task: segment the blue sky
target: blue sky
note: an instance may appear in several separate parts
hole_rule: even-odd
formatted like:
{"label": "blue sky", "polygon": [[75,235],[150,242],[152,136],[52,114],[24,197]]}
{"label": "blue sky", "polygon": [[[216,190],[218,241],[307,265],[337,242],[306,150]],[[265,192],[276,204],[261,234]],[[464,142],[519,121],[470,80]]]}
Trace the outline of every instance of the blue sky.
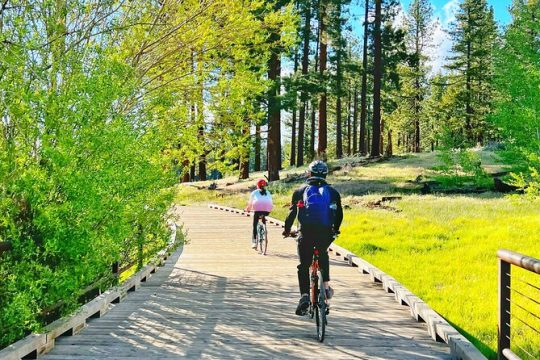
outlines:
{"label": "blue sky", "polygon": [[[432,36],[433,48],[430,52],[432,73],[436,73],[442,70],[448,56],[451,50],[451,42],[446,31],[451,23],[455,20],[455,14],[459,7],[461,0],[431,0],[434,10],[434,18],[439,19],[439,25],[433,27],[433,32]],[[352,0],[350,9],[351,17],[349,20],[353,28],[353,31],[358,39],[362,37],[362,26],[364,9],[363,5],[365,0]],[[493,7],[496,20],[501,27],[511,22],[511,16],[508,10],[513,0],[488,0],[488,4]],[[400,0],[401,5],[404,10],[407,10],[412,0]]]}
{"label": "blue sky", "polygon": [[[493,6],[496,19],[501,25],[507,24],[512,20],[508,9],[512,2],[511,0],[488,0],[489,5]],[[434,8],[434,13],[442,22],[446,21],[449,15],[448,11],[453,9],[461,2],[458,0],[432,0],[431,2]],[[351,0],[351,9],[354,14],[363,14],[363,8],[364,0]],[[401,5],[406,10],[409,6],[411,0],[400,0]]]}

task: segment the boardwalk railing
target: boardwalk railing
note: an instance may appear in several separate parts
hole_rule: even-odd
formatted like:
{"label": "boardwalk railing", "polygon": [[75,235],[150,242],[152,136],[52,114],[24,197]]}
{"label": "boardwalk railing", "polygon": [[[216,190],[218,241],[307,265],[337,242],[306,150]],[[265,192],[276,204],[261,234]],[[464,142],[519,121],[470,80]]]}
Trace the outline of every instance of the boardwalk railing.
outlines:
{"label": "boardwalk railing", "polygon": [[[179,230],[174,223],[171,227],[172,232],[167,246],[150,259],[147,265],[131,276],[118,286],[114,286],[102,293],[99,289],[99,295],[79,308],[78,310],[68,317],[60,318],[45,326],[41,333],[33,333],[22,339],[0,350],[0,360],[17,360],[23,358],[35,359],[39,356],[50,351],[54,347],[56,338],[65,335],[71,336],[76,334],[84,328],[89,319],[103,317],[111,308],[111,304],[119,303],[125,299],[128,293],[134,291],[162,266],[167,258],[172,254],[174,250],[180,243],[177,236]],[[116,276],[120,273],[118,263],[113,266],[113,272]]]}
{"label": "boardwalk railing", "polygon": [[[540,331],[533,324],[511,312],[511,307],[513,295],[532,304],[540,305],[538,296],[534,298],[519,290],[512,286],[512,265],[529,271],[533,273],[540,274],[540,260],[517,253],[509,250],[502,249],[497,252],[499,260],[499,309],[498,332],[498,359],[519,360],[520,358],[511,349],[511,331],[512,327],[511,323],[515,320],[538,335],[540,335]],[[514,306],[519,308],[521,313],[527,314],[540,321],[540,314],[533,313],[531,309],[528,309],[514,301]],[[534,291],[540,290],[538,286],[534,285],[523,279],[516,278],[515,280],[530,288]],[[524,353],[530,355],[533,359],[533,355],[528,353],[526,349],[520,348]]]}

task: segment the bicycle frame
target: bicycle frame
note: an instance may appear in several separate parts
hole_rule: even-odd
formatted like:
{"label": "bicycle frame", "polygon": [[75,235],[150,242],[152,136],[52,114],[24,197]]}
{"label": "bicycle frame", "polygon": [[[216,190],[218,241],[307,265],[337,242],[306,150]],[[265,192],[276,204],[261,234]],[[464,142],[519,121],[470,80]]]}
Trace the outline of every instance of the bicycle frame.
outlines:
{"label": "bicycle frame", "polygon": [[312,264],[310,266],[310,301],[312,305],[317,304],[317,298],[316,289],[318,282],[318,271],[320,270],[319,265],[319,253],[318,249],[314,248]]}

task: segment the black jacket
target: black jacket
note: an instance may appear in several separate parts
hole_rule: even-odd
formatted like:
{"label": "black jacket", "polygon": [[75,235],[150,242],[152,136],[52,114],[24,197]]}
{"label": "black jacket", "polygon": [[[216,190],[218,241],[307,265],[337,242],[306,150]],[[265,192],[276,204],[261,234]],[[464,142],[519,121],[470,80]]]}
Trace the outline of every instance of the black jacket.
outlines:
{"label": "black jacket", "polygon": [[[326,181],[322,179],[318,178],[309,178],[306,184],[302,186],[293,193],[292,198],[290,210],[288,215],[285,221],[285,231],[290,232],[292,226],[297,216],[298,209],[297,208],[297,203],[301,200],[303,200],[304,191],[308,185],[316,185],[320,186],[324,185],[328,185]],[[330,192],[331,202],[336,204],[337,207],[334,219],[333,231],[338,233],[343,219],[343,211],[341,203],[341,197],[337,190],[330,186],[327,186]]]}

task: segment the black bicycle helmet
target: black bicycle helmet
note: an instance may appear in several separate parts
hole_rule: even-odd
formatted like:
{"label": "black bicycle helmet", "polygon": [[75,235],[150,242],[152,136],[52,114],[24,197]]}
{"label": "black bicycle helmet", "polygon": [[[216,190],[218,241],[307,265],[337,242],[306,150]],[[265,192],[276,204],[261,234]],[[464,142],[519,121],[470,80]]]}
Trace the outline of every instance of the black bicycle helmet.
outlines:
{"label": "black bicycle helmet", "polygon": [[319,160],[316,160],[311,163],[310,164],[308,168],[310,172],[312,177],[315,177],[326,178],[326,177],[328,173],[328,166],[323,161]]}

